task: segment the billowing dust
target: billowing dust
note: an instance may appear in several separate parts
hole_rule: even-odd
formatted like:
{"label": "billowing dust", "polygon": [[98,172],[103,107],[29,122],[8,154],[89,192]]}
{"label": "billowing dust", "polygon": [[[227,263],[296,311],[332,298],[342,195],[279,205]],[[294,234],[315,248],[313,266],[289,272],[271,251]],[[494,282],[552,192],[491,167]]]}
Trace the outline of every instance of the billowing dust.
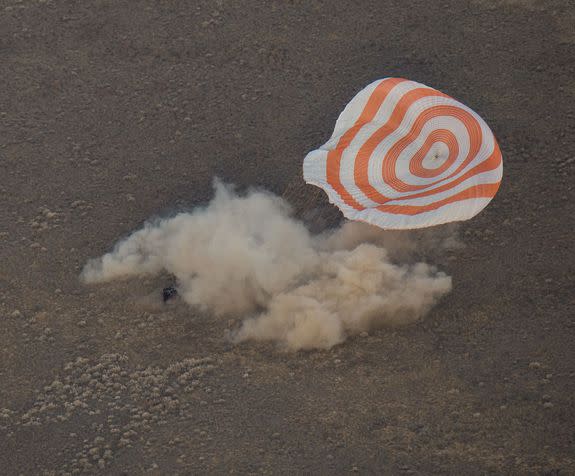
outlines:
{"label": "billowing dust", "polygon": [[449,244],[450,236],[429,235],[426,239],[404,232],[387,232],[362,223],[348,222],[339,228],[313,235],[302,222],[291,216],[289,205],[279,197],[259,189],[238,195],[232,187],[215,181],[215,197],[207,206],[169,218],[150,221],[143,228],[116,244],[112,251],[87,263],[80,277],[87,283],[96,283],[167,271],[176,277],[178,292],[187,304],[219,316],[241,316],[244,322],[231,336],[237,342],[247,340],[271,340],[290,350],[328,348],[344,341],[347,336],[383,326],[408,324],[424,316],[440,298],[451,290],[451,277],[414,258],[425,249],[439,248]]}

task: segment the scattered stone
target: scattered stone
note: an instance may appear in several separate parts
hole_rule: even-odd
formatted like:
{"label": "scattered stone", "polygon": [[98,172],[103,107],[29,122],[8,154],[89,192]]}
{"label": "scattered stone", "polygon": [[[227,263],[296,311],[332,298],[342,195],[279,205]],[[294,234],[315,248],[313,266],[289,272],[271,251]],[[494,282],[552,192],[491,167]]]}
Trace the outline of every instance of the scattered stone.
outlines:
{"label": "scattered stone", "polygon": [[130,444],[130,440],[125,438],[120,438],[119,442],[118,443],[118,447],[123,448],[121,447],[128,446]]}
{"label": "scattered stone", "polygon": [[216,365],[211,358],[192,358],[184,359],[166,367],[131,368],[127,356],[120,354],[105,354],[95,361],[80,357],[64,365],[61,374],[37,393],[35,402],[21,413],[6,409],[0,409],[0,428],[11,434],[21,427],[37,426],[80,418],[86,431],[94,432],[90,438],[78,440],[76,433],[70,433],[70,455],[75,454],[65,466],[60,468],[57,474],[91,472],[97,468],[104,469],[120,449],[131,446],[142,438],[144,433],[152,430],[153,426],[167,423],[168,414],[188,419],[195,410],[192,406],[180,399],[187,386],[193,391],[200,385],[202,378],[212,372]]}

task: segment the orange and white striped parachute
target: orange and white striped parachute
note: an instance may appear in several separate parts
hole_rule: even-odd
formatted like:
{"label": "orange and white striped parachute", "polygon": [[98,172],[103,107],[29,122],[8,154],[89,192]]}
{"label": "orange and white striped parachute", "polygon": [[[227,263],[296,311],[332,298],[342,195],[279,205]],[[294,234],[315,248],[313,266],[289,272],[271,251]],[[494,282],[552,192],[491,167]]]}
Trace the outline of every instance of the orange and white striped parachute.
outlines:
{"label": "orange and white striped parachute", "polygon": [[471,109],[445,94],[417,82],[398,78],[388,78],[372,83],[357,94],[345,108],[337,120],[333,134],[328,142],[305,157],[303,168],[305,182],[321,187],[326,191],[331,202],[339,207],[347,218],[366,222],[386,229],[411,229],[470,219],[481,211],[497,193],[502,176],[502,156],[495,137],[485,122]]}

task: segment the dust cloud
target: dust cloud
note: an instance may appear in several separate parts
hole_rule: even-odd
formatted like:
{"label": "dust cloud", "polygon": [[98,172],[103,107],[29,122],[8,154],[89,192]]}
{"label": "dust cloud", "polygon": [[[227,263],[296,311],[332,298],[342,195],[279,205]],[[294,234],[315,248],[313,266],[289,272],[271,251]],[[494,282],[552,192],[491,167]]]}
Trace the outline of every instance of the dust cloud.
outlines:
{"label": "dust cloud", "polygon": [[236,342],[251,340],[272,340],[289,350],[328,348],[344,341],[347,336],[385,326],[409,324],[424,316],[440,298],[451,290],[451,278],[432,266],[413,259],[425,247],[442,247],[451,240],[448,234],[430,239],[404,232],[387,232],[362,223],[349,222],[334,230],[313,235],[300,220],[291,216],[290,206],[279,197],[261,190],[252,190],[244,194],[237,194],[233,187],[214,181],[215,196],[208,205],[170,218],[154,220],[115,245],[112,251],[87,263],[80,277],[85,283],[97,283],[166,271],[176,276],[178,292],[187,304],[210,312],[216,316],[241,316],[244,322],[230,336]]}

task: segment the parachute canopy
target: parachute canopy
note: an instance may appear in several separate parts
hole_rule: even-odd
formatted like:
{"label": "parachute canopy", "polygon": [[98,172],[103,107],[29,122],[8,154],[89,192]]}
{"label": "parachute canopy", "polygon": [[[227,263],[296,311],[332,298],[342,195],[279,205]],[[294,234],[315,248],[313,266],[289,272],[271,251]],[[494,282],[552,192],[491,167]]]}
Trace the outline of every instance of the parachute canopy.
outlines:
{"label": "parachute canopy", "polygon": [[404,229],[421,228],[450,222],[470,219],[481,211],[497,193],[502,176],[502,159],[500,149],[492,132],[478,114],[458,101],[441,92],[417,82],[398,78],[386,78],[372,83],[358,93],[345,108],[337,120],[333,134],[328,142],[305,157],[303,168],[305,182],[325,189],[331,202],[339,207],[347,218],[366,222],[387,229]]}

